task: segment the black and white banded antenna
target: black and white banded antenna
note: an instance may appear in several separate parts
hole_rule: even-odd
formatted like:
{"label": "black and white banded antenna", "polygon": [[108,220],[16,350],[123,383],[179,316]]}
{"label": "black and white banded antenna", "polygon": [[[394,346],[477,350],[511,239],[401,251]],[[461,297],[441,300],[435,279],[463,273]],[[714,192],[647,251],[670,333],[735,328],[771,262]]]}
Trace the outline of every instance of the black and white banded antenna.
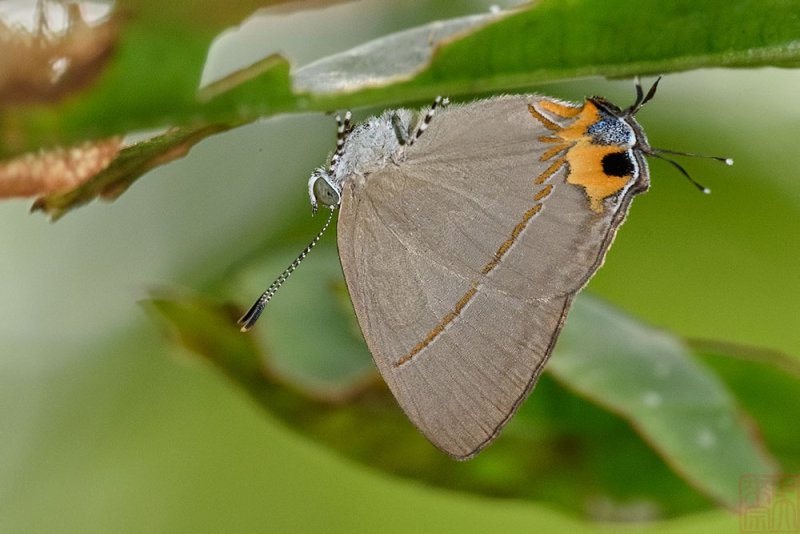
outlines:
{"label": "black and white banded antenna", "polygon": [[248,331],[256,322],[264,310],[267,304],[282,285],[295,270],[319,241],[327,229],[332,219],[335,207],[331,206],[329,215],[325,223],[322,228],[316,236],[299,255],[263,293],[253,305],[237,322],[241,326],[240,330],[244,332]]}

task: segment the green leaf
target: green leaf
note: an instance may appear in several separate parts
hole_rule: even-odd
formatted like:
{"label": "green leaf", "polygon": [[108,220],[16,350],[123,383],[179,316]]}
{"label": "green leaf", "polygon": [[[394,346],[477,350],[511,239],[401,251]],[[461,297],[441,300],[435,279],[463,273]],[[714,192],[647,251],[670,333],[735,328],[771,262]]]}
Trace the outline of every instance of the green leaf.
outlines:
{"label": "green leaf", "polygon": [[[236,312],[230,308],[212,305],[202,299],[161,295],[148,304],[165,320],[181,343],[214,365],[252,396],[262,408],[292,428],[352,459],[390,473],[419,480],[441,487],[488,495],[528,499],[554,503],[575,515],[585,515],[600,520],[652,520],[710,508],[713,503],[687,486],[639,439],[624,421],[566,391],[547,377],[542,378],[533,397],[509,425],[502,438],[475,459],[465,463],[455,462],[430,445],[409,422],[374,371],[370,380],[351,381],[349,392],[331,396],[329,387],[314,393],[309,390],[308,379],[299,383],[294,376],[287,375],[280,360],[292,359],[303,353],[279,356],[264,347],[263,336],[242,335],[235,326]],[[337,351],[338,340],[319,340],[320,349],[331,361],[340,362],[351,355]],[[650,476],[645,480],[635,476],[640,469],[646,469]]]}
{"label": "green leaf", "polygon": [[[425,441],[406,419],[376,375],[347,298],[334,250],[322,247],[291,288],[293,298],[275,298],[257,328],[243,336],[257,340],[249,355],[235,358],[261,360],[266,376],[239,378],[225,367],[228,356],[208,349],[220,344],[209,337],[242,336],[234,325],[237,314],[224,311],[199,298],[159,297],[153,305],[183,337],[185,345],[196,350],[248,389],[265,408],[292,427],[357,460],[397,474],[428,481],[441,486],[488,494],[550,501],[578,513],[605,520],[625,518],[628,513],[641,520],[673,516],[710,507],[710,498],[734,509],[738,503],[738,481],[743,473],[774,473],[774,463],[748,428],[731,393],[675,336],[652,329],[585,295],[578,298],[547,370],[558,382],[543,378],[516,417],[495,443],[467,464],[454,463]],[[276,250],[267,243],[262,247],[272,260],[251,263],[225,295],[235,294],[242,303],[254,298],[266,284],[264,273],[280,273],[291,250],[301,250],[303,242],[298,240],[294,246]],[[302,324],[312,325],[312,332],[298,332]]]}
{"label": "green leaf", "polygon": [[366,102],[373,104],[428,97],[433,94],[460,94],[501,90],[540,82],[595,75],[610,77],[630,77],[643,74],[656,74],[714,66],[797,65],[800,60],[800,24],[795,15],[800,6],[799,2],[702,2],[681,1],[667,3],[629,0],[611,3],[589,0],[570,2],[546,0],[536,3],[528,10],[501,19],[464,37],[441,45],[429,64],[420,63],[408,82],[379,90],[368,88],[394,83],[403,71],[387,75],[370,61],[370,54],[385,55],[404,37],[412,47],[413,38],[425,32],[411,30],[369,43],[360,48],[330,57],[299,70],[294,77],[295,82],[310,93],[337,93],[363,91],[354,96],[335,95],[321,101],[336,106]]}
{"label": "green leaf", "polygon": [[775,472],[775,464],[739,417],[739,407],[723,382],[694,358],[688,346],[674,335],[645,326],[602,303],[584,296],[574,306],[548,369],[564,385],[626,419],[674,469],[704,492],[734,510],[738,505],[740,476],[753,473],[770,474]]}
{"label": "green leaf", "polygon": [[[0,146],[0,158],[49,146],[112,136],[135,130],[177,126],[200,129],[214,123],[221,130],[265,116],[288,111],[329,110],[348,106],[383,105],[447,94],[454,96],[504,90],[552,80],[592,75],[618,77],[717,66],[796,65],[800,59],[800,26],[796,16],[798,1],[692,2],[688,0],[667,3],[628,0],[611,4],[590,0],[568,2],[541,0],[525,10],[498,17],[487,15],[456,19],[392,34],[290,72],[289,60],[273,52],[198,93],[198,81],[211,39],[206,24],[194,28],[175,16],[181,10],[169,10],[159,16],[142,4],[143,16],[125,19],[114,60],[81,98],[72,98],[48,107],[18,107],[6,109],[5,123],[12,126],[14,135]],[[65,198],[42,200],[43,205],[57,204],[62,211],[89,199],[77,192],[71,205]],[[325,36],[325,21],[320,17],[320,31],[309,34]],[[135,172],[119,179],[129,183],[140,175]],[[100,190],[103,184],[89,185],[87,190]],[[146,161],[130,167],[147,168]]]}
{"label": "green leaf", "polygon": [[797,438],[797,422],[800,418],[800,406],[796,401],[800,393],[800,365],[797,360],[779,353],[724,343],[705,341],[692,341],[691,345],[701,358],[726,384],[735,394],[739,404],[759,425],[760,433],[767,447],[779,460],[783,473],[800,473],[800,442]]}
{"label": "green leaf", "polygon": [[[456,96],[524,86],[539,82],[590,75],[629,76],[713,66],[796,65],[800,57],[800,27],[795,15],[800,5],[797,1],[768,0],[695,2],[683,0],[666,4],[655,0],[614,2],[543,0],[479,30],[445,40],[438,48],[430,45],[425,27],[407,31],[406,36],[390,35],[365,45],[367,54],[358,54],[358,49],[333,56],[289,75],[288,63],[269,53],[229,87],[229,95],[202,102],[197,97],[197,85],[210,43],[209,35],[187,26],[182,19],[159,16],[158,21],[135,17],[126,22],[116,59],[98,84],[83,97],[48,109],[12,109],[13,122],[23,133],[23,143],[1,148],[6,155],[56,142],[64,143],[169,125],[187,125],[192,122],[238,122],[286,111],[330,110],[341,107],[396,103],[446,93]],[[407,62],[398,62],[398,73],[372,72],[384,63],[370,60],[396,46],[399,38],[406,48],[421,41],[434,51],[430,65],[423,61],[410,75]],[[375,90],[352,83],[351,78],[367,79],[375,73],[380,77],[367,85],[395,84]],[[309,35],[324,36],[328,29],[323,18],[317,28],[306,28]],[[347,93],[328,91],[333,76]],[[321,51],[325,49],[324,38],[317,37]],[[412,79],[396,85],[398,76]],[[297,80],[302,89],[290,89]]]}

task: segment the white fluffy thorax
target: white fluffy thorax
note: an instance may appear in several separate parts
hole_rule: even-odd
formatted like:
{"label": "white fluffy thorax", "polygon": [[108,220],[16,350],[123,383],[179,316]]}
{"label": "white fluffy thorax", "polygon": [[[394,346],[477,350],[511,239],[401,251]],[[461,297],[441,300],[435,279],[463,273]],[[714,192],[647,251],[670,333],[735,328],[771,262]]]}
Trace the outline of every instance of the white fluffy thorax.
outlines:
{"label": "white fluffy thorax", "polygon": [[377,117],[372,117],[355,127],[346,140],[342,155],[336,163],[331,182],[340,189],[346,180],[362,180],[369,174],[383,167],[402,156],[403,147],[400,143],[392,122],[392,117],[396,115],[400,121],[395,120],[400,128],[410,135],[411,129],[416,121],[418,113],[408,109],[387,110]]}

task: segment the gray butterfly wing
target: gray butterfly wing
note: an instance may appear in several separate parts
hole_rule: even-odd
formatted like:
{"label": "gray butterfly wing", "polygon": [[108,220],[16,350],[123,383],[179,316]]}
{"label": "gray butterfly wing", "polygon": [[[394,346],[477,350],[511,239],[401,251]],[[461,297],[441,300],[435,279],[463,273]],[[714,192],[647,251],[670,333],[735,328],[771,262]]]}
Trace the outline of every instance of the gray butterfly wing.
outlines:
{"label": "gray butterfly wing", "polygon": [[[359,180],[345,181],[338,227],[340,260],[361,328],[381,374],[409,418],[432,443],[455,458],[468,459],[493,440],[531,390],[551,352],[573,297],[599,266],[617,228],[624,217],[632,193],[606,199],[602,213],[592,211],[583,188],[565,182],[569,169],[565,164],[540,185],[535,182],[548,166],[541,157],[550,146],[536,140],[551,132],[531,115],[527,106],[540,100],[532,95],[491,99],[450,109],[436,116],[423,137],[405,152],[405,158]],[[553,185],[546,196],[537,195],[548,185]]]}

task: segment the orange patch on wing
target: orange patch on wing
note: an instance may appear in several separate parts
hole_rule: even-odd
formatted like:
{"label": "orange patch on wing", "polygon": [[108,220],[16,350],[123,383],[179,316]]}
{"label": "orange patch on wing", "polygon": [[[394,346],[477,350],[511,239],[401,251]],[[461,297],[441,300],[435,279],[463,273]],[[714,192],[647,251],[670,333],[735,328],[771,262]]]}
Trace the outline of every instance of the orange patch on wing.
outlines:
{"label": "orange patch on wing", "polygon": [[564,147],[557,146],[546,151],[541,158],[543,161],[552,157],[566,147],[565,157],[560,158],[537,179],[535,183],[542,183],[560,167],[565,161],[570,168],[566,179],[568,183],[583,187],[588,197],[590,209],[602,214],[604,199],[622,190],[631,177],[610,176],[603,171],[602,159],[610,153],[619,152],[621,148],[615,145],[600,145],[593,143],[590,137],[586,135],[587,128],[601,119],[598,108],[589,100],[581,107],[571,107],[542,98],[537,104],[541,109],[565,118],[575,118],[572,122],[563,127],[553,128],[554,123],[529,105],[531,114],[542,122],[544,126],[553,131],[553,136],[547,138],[557,137],[565,143]]}
{"label": "orange patch on wing", "polygon": [[567,162],[566,157],[561,157],[553,162],[548,169],[545,170],[534,182],[535,184],[539,184],[543,183],[553,174],[557,171]]}
{"label": "orange patch on wing", "polygon": [[540,161],[545,161],[553,157],[565,149],[569,148],[569,145],[565,144],[563,145],[558,145],[552,148],[547,151],[540,157]]}
{"label": "orange patch on wing", "polygon": [[577,116],[583,111],[582,107],[571,106],[559,103],[551,100],[544,99],[539,102],[539,104],[542,108],[548,111],[556,114],[564,118],[571,118]]}
{"label": "orange patch on wing", "polygon": [[534,200],[538,201],[549,195],[552,189],[552,184],[548,184],[547,186],[540,191],[534,196]]}
{"label": "orange patch on wing", "polygon": [[553,131],[557,131],[561,129],[559,125],[548,119],[538,112],[532,104],[528,104],[528,109],[532,116],[537,120],[544,126],[549,129]]}
{"label": "orange patch on wing", "polygon": [[630,177],[609,176],[604,172],[602,164],[603,157],[611,153],[621,151],[618,147],[612,146],[596,145],[588,142],[586,143],[577,143],[567,154],[567,160],[570,166],[570,171],[567,176],[567,182],[579,186],[583,186],[590,201],[590,209],[601,214],[603,210],[603,199],[612,195],[624,188]]}

